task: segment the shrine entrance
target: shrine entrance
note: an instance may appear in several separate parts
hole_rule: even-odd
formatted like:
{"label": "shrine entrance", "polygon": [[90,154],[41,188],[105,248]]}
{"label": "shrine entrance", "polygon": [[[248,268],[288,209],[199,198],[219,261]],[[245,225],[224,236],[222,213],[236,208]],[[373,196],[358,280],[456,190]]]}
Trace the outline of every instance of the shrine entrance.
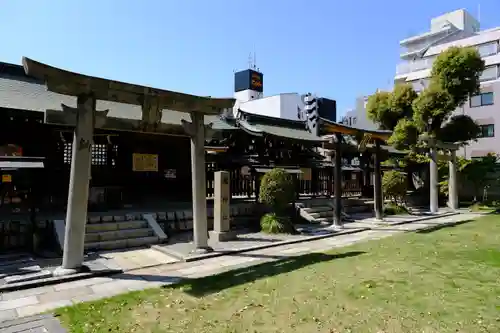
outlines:
{"label": "shrine entrance", "polygon": [[[62,266],[54,274],[59,275],[75,274],[87,268],[83,267],[85,231],[91,174],[92,146],[94,142],[94,129],[101,129],[150,133],[157,134],[177,134],[189,137],[190,141],[191,170],[193,201],[194,251],[209,252],[208,237],[206,199],[205,150],[204,145],[206,137],[212,136],[212,128],[204,124],[204,115],[219,115],[226,109],[232,109],[235,99],[218,99],[196,96],[99,78],[67,71],[40,63],[23,57],[23,66],[27,75],[44,81],[48,90],[54,93],[76,97],[76,107],[62,104],[62,110],[46,110],[44,122],[72,127],[74,130],[73,134],[67,210],[66,215]],[[178,126],[164,123],[162,118],[172,111],[189,114],[190,121],[182,119]],[[101,105],[111,108],[98,110],[98,101],[105,101]],[[135,108],[119,107],[116,103],[135,106]]]}

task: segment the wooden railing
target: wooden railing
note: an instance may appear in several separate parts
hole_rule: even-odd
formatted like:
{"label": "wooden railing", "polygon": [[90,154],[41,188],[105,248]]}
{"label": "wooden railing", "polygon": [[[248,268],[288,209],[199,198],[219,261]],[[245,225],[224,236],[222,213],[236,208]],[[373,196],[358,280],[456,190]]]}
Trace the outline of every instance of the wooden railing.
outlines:
{"label": "wooden railing", "polygon": [[[331,170],[325,169],[313,169],[311,180],[297,179],[297,190],[300,195],[314,197],[333,196],[334,183]],[[256,180],[254,175],[243,176],[239,169],[230,171],[230,185],[232,197],[243,198],[248,198],[255,197],[256,193]],[[361,195],[361,184],[359,179],[352,180],[343,180],[343,196],[357,196]],[[207,197],[212,198],[214,195],[214,173],[216,171],[216,165],[207,165],[207,173],[206,177],[207,187]]]}

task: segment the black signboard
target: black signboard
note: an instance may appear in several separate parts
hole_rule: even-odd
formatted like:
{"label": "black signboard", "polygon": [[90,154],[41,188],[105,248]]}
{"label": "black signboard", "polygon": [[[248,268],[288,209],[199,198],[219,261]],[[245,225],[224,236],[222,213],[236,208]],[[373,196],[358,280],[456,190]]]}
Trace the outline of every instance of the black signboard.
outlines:
{"label": "black signboard", "polygon": [[263,92],[263,74],[259,72],[249,69],[235,73],[235,92],[247,90],[251,90],[259,92]]}

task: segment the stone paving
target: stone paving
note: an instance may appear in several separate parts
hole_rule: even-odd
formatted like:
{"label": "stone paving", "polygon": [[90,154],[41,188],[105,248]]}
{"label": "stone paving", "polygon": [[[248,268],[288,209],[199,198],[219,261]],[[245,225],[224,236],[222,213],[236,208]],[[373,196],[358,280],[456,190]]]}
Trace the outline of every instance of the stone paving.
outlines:
{"label": "stone paving", "polygon": [[60,307],[71,305],[75,303],[100,299],[136,290],[159,287],[177,282],[183,278],[197,278],[216,274],[226,271],[314,252],[319,252],[334,248],[347,246],[358,242],[388,237],[394,234],[415,231],[420,229],[433,228],[448,224],[453,224],[478,218],[479,214],[464,213],[459,215],[440,217],[435,219],[388,226],[378,226],[373,229],[351,234],[346,234],[298,244],[292,244],[224,256],[193,262],[179,262],[132,270],[119,274],[107,277],[98,277],[19,291],[10,292],[0,295],[0,322],[2,321],[30,316]]}
{"label": "stone paving", "polygon": [[239,231],[236,239],[229,241],[220,242],[209,239],[209,246],[215,251],[207,254],[192,254],[193,244],[192,240],[193,233],[188,231],[171,236],[169,244],[153,245],[153,248],[166,255],[184,261],[204,260],[213,257],[236,252],[245,252],[270,247],[274,247],[292,243],[310,242],[316,239],[335,236],[336,237],[343,234],[354,233],[383,226],[405,223],[425,219],[440,217],[451,213],[445,209],[441,209],[437,215],[429,216],[424,214],[412,215],[398,215],[385,217],[383,222],[377,220],[373,217],[373,213],[359,213],[351,215],[353,222],[345,222],[342,229],[336,229],[331,227],[331,225],[315,224],[310,224],[296,225],[297,229],[300,233],[295,235],[281,234],[268,234],[261,232],[254,232],[242,230]]}
{"label": "stone paving", "polygon": [[35,316],[27,317],[24,318],[2,323],[0,321],[0,332],[5,333],[65,333],[68,331],[63,328],[57,319],[50,315],[39,315]]}

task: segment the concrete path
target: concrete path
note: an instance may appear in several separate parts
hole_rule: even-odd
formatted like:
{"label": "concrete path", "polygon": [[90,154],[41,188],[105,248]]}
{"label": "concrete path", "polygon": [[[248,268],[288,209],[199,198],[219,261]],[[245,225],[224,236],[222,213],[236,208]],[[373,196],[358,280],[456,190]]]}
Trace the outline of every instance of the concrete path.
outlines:
{"label": "concrete path", "polygon": [[192,262],[180,262],[160,265],[153,267],[131,270],[124,273],[108,277],[99,277],[25,290],[11,292],[0,295],[0,321],[15,319],[30,316],[60,307],[71,305],[75,303],[100,299],[132,291],[158,287],[174,283],[183,278],[197,278],[216,274],[231,270],[309,253],[320,252],[334,248],[347,246],[358,242],[388,237],[395,234],[414,231],[446,224],[453,224],[477,218],[482,215],[465,213],[457,215],[399,225],[383,226],[358,233],[337,236],[304,243],[286,245],[238,254],[230,255]]}
{"label": "concrete path", "polygon": [[0,324],[0,332],[5,333],[67,333],[67,330],[62,327],[58,320],[51,315],[38,315],[36,316],[32,316],[1,323]]}

